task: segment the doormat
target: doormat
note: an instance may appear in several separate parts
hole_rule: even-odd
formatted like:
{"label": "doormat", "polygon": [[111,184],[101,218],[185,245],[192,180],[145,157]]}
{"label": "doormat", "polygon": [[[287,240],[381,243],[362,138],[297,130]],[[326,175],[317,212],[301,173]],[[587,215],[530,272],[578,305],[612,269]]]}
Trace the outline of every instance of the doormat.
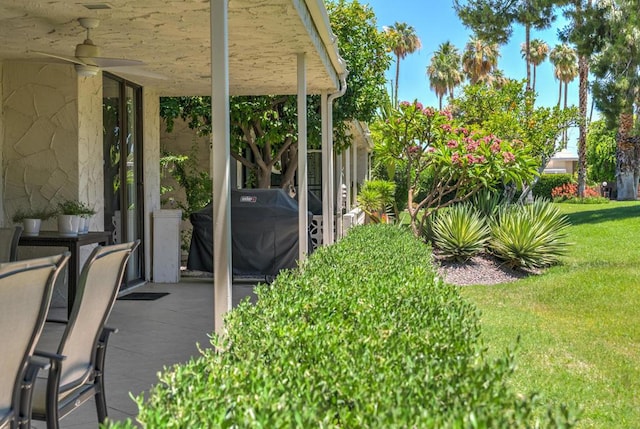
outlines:
{"label": "doormat", "polygon": [[165,296],[169,294],[168,292],[134,292],[120,297],[116,299],[121,300],[125,300],[146,301],[151,301],[156,300]]}

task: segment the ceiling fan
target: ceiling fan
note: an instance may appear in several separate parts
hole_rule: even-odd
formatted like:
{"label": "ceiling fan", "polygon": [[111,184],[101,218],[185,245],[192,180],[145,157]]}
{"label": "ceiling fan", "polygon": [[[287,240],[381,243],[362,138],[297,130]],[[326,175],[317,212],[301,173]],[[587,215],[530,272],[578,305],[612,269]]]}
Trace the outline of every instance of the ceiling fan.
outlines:
{"label": "ceiling fan", "polygon": [[91,31],[99,26],[100,21],[96,18],[79,18],[78,22],[87,32],[86,39],[81,43],[76,46],[74,57],[38,51],[33,51],[34,53],[75,64],[75,68],[78,74],[82,76],[94,76],[101,70],[107,70],[120,71],[128,74],[137,75],[159,79],[166,79],[166,77],[152,72],[135,68],[135,67],[144,66],[144,62],[136,60],[100,57],[100,47],[94,44],[90,37]]}

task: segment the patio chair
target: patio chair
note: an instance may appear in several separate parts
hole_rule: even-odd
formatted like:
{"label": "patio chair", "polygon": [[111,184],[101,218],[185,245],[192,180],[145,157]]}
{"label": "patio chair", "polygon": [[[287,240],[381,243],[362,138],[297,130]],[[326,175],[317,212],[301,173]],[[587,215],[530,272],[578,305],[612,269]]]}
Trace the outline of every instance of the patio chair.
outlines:
{"label": "patio chair", "polygon": [[28,395],[32,386],[38,367],[34,365],[27,368],[37,341],[41,334],[51,299],[56,278],[69,257],[69,252],[65,254],[16,262],[0,264],[0,342],[2,349],[0,356],[0,428],[29,428]]}
{"label": "patio chair", "polygon": [[114,305],[129,257],[139,244],[139,239],[136,242],[96,247],[85,264],[81,273],[76,292],[75,299],[68,321],[60,320],[48,320],[46,325],[57,324],[64,327],[61,338],[49,334],[46,327],[36,349],[35,355],[48,358],[52,364],[45,378],[42,372],[35,384],[31,417],[36,420],[46,420],[47,428],[58,428],[60,420],[92,397],[95,397],[98,419],[101,424],[107,418],[107,410],[103,375],[106,351],[109,335],[117,330],[104,326]]}
{"label": "patio chair", "polygon": [[9,262],[17,260],[17,249],[21,234],[23,230],[23,226],[19,225],[12,228],[0,228],[0,262]]}

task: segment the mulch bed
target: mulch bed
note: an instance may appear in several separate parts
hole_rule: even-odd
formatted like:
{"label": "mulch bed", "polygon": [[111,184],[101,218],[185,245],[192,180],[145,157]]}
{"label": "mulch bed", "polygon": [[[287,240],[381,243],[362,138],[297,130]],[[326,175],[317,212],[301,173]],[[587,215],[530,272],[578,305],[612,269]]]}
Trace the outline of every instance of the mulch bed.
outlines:
{"label": "mulch bed", "polygon": [[465,262],[458,262],[446,260],[436,252],[434,252],[434,262],[440,276],[448,283],[461,286],[466,285],[491,285],[510,282],[533,275],[541,273],[537,271],[532,271],[513,269],[503,264],[500,260],[489,254],[481,254],[476,256]]}

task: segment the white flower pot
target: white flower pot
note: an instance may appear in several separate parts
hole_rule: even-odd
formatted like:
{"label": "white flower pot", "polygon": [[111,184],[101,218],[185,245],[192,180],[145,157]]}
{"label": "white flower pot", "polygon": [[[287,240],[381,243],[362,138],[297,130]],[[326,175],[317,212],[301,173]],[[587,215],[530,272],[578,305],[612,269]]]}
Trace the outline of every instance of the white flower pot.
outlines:
{"label": "white flower pot", "polygon": [[75,215],[67,215],[63,214],[58,216],[58,231],[60,235],[67,236],[76,236],[78,233],[79,220],[79,216]]}
{"label": "white flower pot", "polygon": [[87,231],[85,229],[88,223],[88,219],[82,216],[79,216],[78,229],[78,234],[86,234]]}
{"label": "white flower pot", "polygon": [[41,219],[23,219],[23,230],[22,234],[26,236],[35,236],[39,235],[41,224]]}

